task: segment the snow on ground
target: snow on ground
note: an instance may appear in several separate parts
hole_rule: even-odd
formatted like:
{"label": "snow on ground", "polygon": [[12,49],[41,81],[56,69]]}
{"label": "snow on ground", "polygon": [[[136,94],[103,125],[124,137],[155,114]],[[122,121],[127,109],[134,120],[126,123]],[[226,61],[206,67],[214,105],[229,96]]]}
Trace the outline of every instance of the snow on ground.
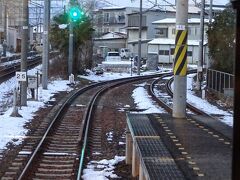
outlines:
{"label": "snow on ground", "polygon": [[233,114],[222,110],[217,107],[210,104],[205,100],[198,97],[194,95],[194,93],[192,90],[192,77],[195,75],[193,74],[187,76],[187,100],[190,104],[195,105],[202,110],[210,114],[215,115],[220,115],[219,119],[226,124],[230,126],[233,126]]}
{"label": "snow on ground", "polygon": [[[95,75],[93,72],[89,71],[88,72],[88,76],[84,76],[82,75],[78,77],[89,80],[96,82],[102,81],[106,81],[115,79],[126,78],[131,76],[131,74],[129,73],[123,73],[125,72],[121,73],[109,72],[104,72],[103,74],[99,75]],[[147,72],[142,72],[141,75],[151,74],[155,74],[156,72],[157,71],[149,71]],[[162,68],[161,70],[158,71],[158,73],[159,73],[163,72]],[[133,73],[132,76],[137,76],[137,74],[135,73]],[[168,69],[164,70],[164,71],[169,72],[169,69]]]}
{"label": "snow on ground", "polygon": [[143,87],[147,84],[145,83],[141,84],[139,84],[137,88],[133,91],[132,98],[133,96],[134,101],[138,108],[139,109],[144,110],[140,112],[143,113],[147,114],[151,113],[162,113],[166,112],[165,110],[158,106],[154,105],[154,103],[151,99],[151,98],[148,94],[145,88]]}
{"label": "snow on ground", "polygon": [[85,180],[105,180],[109,179],[106,177],[113,178],[121,178],[114,174],[114,166],[120,162],[126,159],[122,156],[115,156],[114,159],[108,160],[104,159],[99,161],[90,161],[87,166],[87,168],[83,170],[83,173],[82,178]]}
{"label": "snow on ground", "polygon": [[[22,139],[23,139],[25,134],[26,134],[26,130],[23,126],[28,122],[33,119],[34,115],[34,113],[42,107],[44,107],[46,102],[49,101],[54,94],[60,91],[69,91],[72,89],[68,86],[67,85],[68,81],[62,80],[55,80],[57,81],[53,81],[48,84],[48,90],[43,90],[40,86],[39,91],[39,101],[27,101],[27,107],[21,107],[21,109],[19,109],[19,114],[22,115],[22,118],[18,117],[12,117],[10,116],[13,110],[13,108],[9,108],[3,115],[0,115],[0,149],[6,148],[5,147],[8,142],[13,142],[11,143],[17,144],[21,143]],[[10,94],[14,91],[13,90],[17,84],[15,77],[14,77],[1,84],[0,85],[0,93],[1,105],[9,101],[8,99],[13,97],[8,95]],[[41,67],[40,65],[33,70],[28,71],[28,74],[31,75],[35,74]]]}
{"label": "snow on ground", "polygon": [[[51,81],[48,85],[48,90],[43,90],[40,86],[39,91],[39,101],[27,101],[27,107],[22,107],[19,113],[24,117],[20,118],[9,117],[13,108],[9,108],[3,115],[0,115],[0,149],[4,149],[6,145],[9,141],[16,144],[20,144],[26,132],[24,128],[25,123],[30,121],[34,118],[34,113],[40,108],[45,106],[45,102],[49,101],[53,95],[53,93],[57,93],[59,91],[69,91],[72,89],[67,86],[68,81],[61,80]],[[88,180],[95,179],[102,180],[109,179],[106,177],[117,178],[117,177],[114,173],[114,166],[119,162],[124,160],[124,157],[115,156],[115,158],[110,160],[92,161],[88,164],[87,168],[84,171],[83,179]],[[144,83],[142,84],[137,84],[132,94],[132,96],[138,108],[142,110],[141,114],[142,113],[160,113],[164,112],[164,110],[155,105],[153,101],[149,97],[146,89],[144,89]],[[191,90],[191,76],[188,79],[188,101],[194,102],[198,105],[204,104],[204,110],[207,109],[212,113],[216,111],[219,115],[219,112],[230,119],[224,118],[224,122],[232,126],[232,114],[222,111],[218,109],[209,109],[211,108],[216,108],[209,105],[208,102],[194,96]],[[94,81],[104,81],[121,78],[129,77],[131,73],[116,73],[106,72],[102,75],[95,75],[91,71],[88,76],[81,76],[79,77]],[[0,98],[3,103],[9,99],[13,95],[10,95],[16,85],[16,80],[14,77],[9,80],[1,84],[0,85]],[[40,66],[27,72],[29,75],[33,75],[42,68]],[[155,70],[151,72],[141,73],[141,75],[145,74],[156,73]],[[111,142],[111,132],[107,136]],[[130,107],[129,105],[125,105],[124,108]],[[161,72],[165,71],[161,67]],[[136,76],[135,72],[132,76]]]}

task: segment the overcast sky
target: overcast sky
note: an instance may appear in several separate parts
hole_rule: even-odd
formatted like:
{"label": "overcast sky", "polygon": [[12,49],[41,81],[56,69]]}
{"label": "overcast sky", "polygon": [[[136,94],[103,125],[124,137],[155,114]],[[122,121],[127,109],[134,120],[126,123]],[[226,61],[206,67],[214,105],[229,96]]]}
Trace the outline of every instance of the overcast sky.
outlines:
{"label": "overcast sky", "polygon": [[[140,0],[132,0],[134,2],[131,2],[131,0],[102,0],[103,1],[107,1],[113,5],[116,6],[123,6],[134,7],[138,7],[140,3],[139,4]],[[158,4],[163,5],[169,4],[167,2],[174,4],[175,4],[175,0],[143,0],[143,3],[145,7],[150,7],[152,6],[152,2],[151,4],[150,1],[153,2],[158,2]],[[213,4],[223,5],[229,2],[229,0],[213,0]],[[206,4],[209,4],[209,1],[211,0],[205,0]],[[189,3],[193,3],[193,0],[189,0]],[[202,0],[196,0],[199,2]]]}

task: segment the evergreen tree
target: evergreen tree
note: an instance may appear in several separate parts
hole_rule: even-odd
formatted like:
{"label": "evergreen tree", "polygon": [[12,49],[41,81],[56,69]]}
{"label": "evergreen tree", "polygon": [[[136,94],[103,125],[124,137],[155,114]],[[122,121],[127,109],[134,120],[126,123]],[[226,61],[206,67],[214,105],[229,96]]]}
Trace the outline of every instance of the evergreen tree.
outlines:
{"label": "evergreen tree", "polygon": [[[92,36],[93,30],[92,25],[90,20],[87,16],[83,16],[79,21],[73,22],[73,32],[74,36],[73,41],[73,73],[75,74],[79,73],[83,73],[84,69],[87,68],[91,68],[92,64],[91,62],[92,60],[92,52],[91,48],[93,47],[92,44],[90,47],[89,43],[91,44],[92,42]],[[61,53],[65,56],[66,59],[68,59],[69,35],[69,30],[68,26],[70,21],[69,20],[69,14],[66,12],[54,17],[53,20],[50,37],[51,43],[53,47],[59,49]],[[63,24],[67,25],[67,28],[60,28],[59,25],[61,25]],[[84,54],[85,56],[81,55]],[[67,65],[67,60],[66,63]]]}
{"label": "evergreen tree", "polygon": [[215,17],[214,23],[210,24],[207,32],[208,38],[209,55],[212,60],[211,63],[211,68],[221,71],[227,72],[229,73],[233,73],[234,48],[235,44],[235,33],[234,29],[235,25],[235,15],[232,9],[228,8]]}

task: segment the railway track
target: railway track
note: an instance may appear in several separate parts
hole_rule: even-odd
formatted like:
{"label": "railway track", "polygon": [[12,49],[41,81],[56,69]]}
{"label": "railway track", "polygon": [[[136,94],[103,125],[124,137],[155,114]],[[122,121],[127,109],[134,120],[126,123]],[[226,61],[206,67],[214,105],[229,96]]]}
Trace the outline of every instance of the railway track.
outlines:
{"label": "railway track", "polygon": [[[73,179],[77,178],[80,179],[82,172],[86,149],[88,145],[92,150],[96,152],[100,150],[101,146],[99,141],[100,141],[102,127],[100,122],[91,122],[93,112],[96,104],[100,96],[105,92],[114,87],[131,82],[146,79],[154,78],[160,76],[159,74],[155,75],[151,75],[124,79],[93,84],[85,87],[78,90],[62,104],[60,109],[56,114],[52,120],[43,121],[39,127],[24,144],[10,165],[6,170],[1,179],[49,179],[53,178],[66,179]],[[92,126],[92,130],[88,129]],[[92,135],[88,135],[90,131]],[[87,138],[91,137],[90,140]]]}
{"label": "railway track", "polygon": [[[4,59],[3,63],[0,66],[0,83],[1,83],[13,76],[14,76],[16,71],[20,71],[20,55],[18,55],[7,62],[7,59]],[[34,54],[34,56],[29,56],[27,61],[27,65],[29,69],[34,67],[42,63],[42,57],[40,55]],[[59,53],[53,52],[49,54],[51,58],[57,55]],[[9,65],[3,65],[3,64],[7,63]],[[29,55],[31,55],[30,53]],[[16,59],[17,58],[19,59]]]}
{"label": "railway track", "polygon": [[[214,125],[216,121],[221,121],[218,119],[220,115],[215,115],[209,114],[200,109],[193,105],[187,102],[186,105],[187,119],[192,119],[190,118],[194,116],[194,117],[199,120],[196,121],[189,121],[198,127],[199,128],[207,132],[208,133],[209,131],[217,137],[219,137],[219,140],[223,142],[224,143],[231,145],[232,138],[231,133],[222,131],[221,132],[221,128],[217,127],[217,130],[214,126]],[[158,105],[164,108],[168,113],[172,114],[173,94],[171,87],[171,85],[174,79],[171,74],[166,74],[157,79],[154,80],[149,87],[148,90],[149,93]],[[188,72],[188,74],[192,73],[196,73],[196,70],[192,70]],[[157,86],[157,90],[155,89]]]}
{"label": "railway track", "polygon": [[[172,113],[172,103],[173,94],[171,86],[174,80],[173,75],[166,74],[157,79],[154,80],[149,87],[148,91],[149,93],[152,97],[160,106],[164,107],[167,112]],[[193,114],[202,115],[211,118],[216,118],[217,120],[217,117],[213,117],[213,116],[207,113],[191,104],[187,102],[186,105],[188,114],[189,113]],[[154,87],[158,86],[157,85],[157,83],[159,87],[158,88],[161,92],[161,96],[158,96],[157,92],[154,91]],[[187,74],[196,73],[196,70],[191,70],[187,72],[189,73]]]}
{"label": "railway track", "polygon": [[[149,93],[160,106],[164,107],[167,112],[172,113],[172,103],[173,94],[172,90],[171,85],[172,84],[174,79],[172,73],[170,76],[167,74],[158,79],[154,80],[149,87]],[[187,102],[186,105],[188,109],[186,110],[190,113],[194,113],[199,115],[203,115],[212,118],[212,116],[196,107]],[[161,95],[162,97],[159,98],[158,94],[154,92],[154,88],[159,81],[161,82],[158,84],[159,88],[158,88],[161,92],[161,94],[165,94],[165,96]],[[196,73],[196,70],[190,70],[187,74]]]}
{"label": "railway track", "polygon": [[[86,151],[93,153],[102,151],[101,137],[104,131],[104,126],[100,118],[93,118],[97,106],[102,95],[106,93],[107,91],[124,84],[125,85],[131,82],[139,81],[156,78],[160,76],[163,78],[172,74],[170,72],[165,74],[151,75],[144,77],[137,77],[92,84],[77,90],[64,102],[59,102],[59,109],[52,119],[50,118],[44,120],[35,132],[34,132],[28,137],[19,151],[15,156],[3,174],[1,179],[80,179],[83,171],[84,164],[86,161]],[[221,134],[217,133],[214,130],[213,135],[220,138],[223,143],[228,142],[226,138],[222,138]],[[201,124],[195,123],[200,129],[207,130],[207,128]],[[154,83],[149,87],[152,87]],[[190,121],[189,124],[193,124]]]}
{"label": "railway track", "polygon": [[[0,83],[4,82],[5,80],[10,78],[10,77],[14,76],[16,71],[20,71],[20,63],[15,63],[17,64],[14,64],[6,68],[4,68],[0,69]],[[41,63],[41,58],[42,60],[41,56],[36,56],[38,57],[32,58],[32,59],[28,61],[28,68],[32,68]]]}

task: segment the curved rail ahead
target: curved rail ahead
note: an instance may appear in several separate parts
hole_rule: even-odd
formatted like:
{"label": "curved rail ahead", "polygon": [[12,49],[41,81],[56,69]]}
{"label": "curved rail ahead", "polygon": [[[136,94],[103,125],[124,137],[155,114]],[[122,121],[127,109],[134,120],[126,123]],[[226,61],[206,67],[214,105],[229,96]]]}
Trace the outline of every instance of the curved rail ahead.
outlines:
{"label": "curved rail ahead", "polygon": [[[170,75],[165,75],[160,78],[153,81],[150,86],[150,92],[152,96],[160,105],[164,107],[164,108],[167,112],[172,113],[172,108],[165,103],[155,95],[154,90],[154,85],[161,79],[165,77],[171,76],[174,74],[168,74]],[[188,108],[195,113],[201,115],[207,116],[213,118],[212,116],[205,112],[190,104],[191,103],[186,103],[187,107]],[[166,90],[169,95],[169,96],[173,97],[173,93],[171,87],[172,82],[174,81],[174,77],[171,77],[167,82],[165,88],[166,86]],[[196,71],[195,69],[193,70],[188,71],[188,74],[196,73]]]}
{"label": "curved rail ahead", "polygon": [[80,137],[85,137],[78,140],[81,141],[84,139],[83,149],[82,147],[78,174],[78,175],[79,180],[82,172],[84,155],[85,153],[85,149],[87,144],[88,130],[90,122],[91,116],[91,112],[93,108],[94,102],[96,101],[100,94],[104,92],[110,88],[112,88],[115,86],[119,86],[119,85],[131,82],[136,81],[147,79],[155,78],[163,75],[163,73],[159,73],[157,74],[142,76],[132,77],[101,82],[92,84],[82,88],[78,90],[69,98],[65,101],[59,110],[58,110],[49,126],[44,134],[41,139],[34,151],[31,155],[26,165],[18,178],[20,180],[26,175],[27,171],[37,154],[39,152],[42,145],[49,133],[55,122],[62,117],[67,110],[67,109],[76,98],[83,93],[95,87],[104,85],[108,84],[108,86],[106,86],[101,89],[95,93],[88,105],[86,113],[85,113],[82,125],[82,129],[80,131]]}
{"label": "curved rail ahead", "polygon": [[[187,104],[186,102],[187,108],[188,108],[195,113],[201,115],[207,116],[213,118],[212,116],[196,107],[193,105],[187,102]],[[173,76],[172,78],[169,79],[167,83],[167,88],[168,94],[172,97],[173,97],[173,93],[171,87],[171,85],[174,80]],[[191,72],[189,72],[189,74],[192,73],[197,73],[193,71]]]}
{"label": "curved rail ahead", "polygon": [[170,74],[166,74],[157,79],[156,79],[150,84],[149,89],[148,88],[150,94],[155,101],[169,113],[172,113],[172,108],[166,103],[162,100],[158,98],[156,94],[154,92],[154,87],[157,82],[166,77],[172,76],[174,74],[172,73],[168,73]]}

